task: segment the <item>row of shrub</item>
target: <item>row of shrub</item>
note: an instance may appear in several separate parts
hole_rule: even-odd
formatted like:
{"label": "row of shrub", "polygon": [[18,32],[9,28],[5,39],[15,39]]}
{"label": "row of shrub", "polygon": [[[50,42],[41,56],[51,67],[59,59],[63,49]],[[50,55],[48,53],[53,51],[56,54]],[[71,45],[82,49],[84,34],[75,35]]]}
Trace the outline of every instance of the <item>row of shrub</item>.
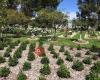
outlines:
{"label": "row of shrub", "polygon": [[21,43],[20,47],[16,50],[13,56],[10,56],[9,61],[9,66],[16,66],[18,63],[18,59],[22,57],[22,51],[26,49],[28,42],[24,42],[22,43]]}
{"label": "row of shrub", "polygon": [[94,66],[91,67],[91,71],[90,71],[89,75],[86,75],[86,80],[100,80],[100,61],[96,61],[98,62],[94,63]]}

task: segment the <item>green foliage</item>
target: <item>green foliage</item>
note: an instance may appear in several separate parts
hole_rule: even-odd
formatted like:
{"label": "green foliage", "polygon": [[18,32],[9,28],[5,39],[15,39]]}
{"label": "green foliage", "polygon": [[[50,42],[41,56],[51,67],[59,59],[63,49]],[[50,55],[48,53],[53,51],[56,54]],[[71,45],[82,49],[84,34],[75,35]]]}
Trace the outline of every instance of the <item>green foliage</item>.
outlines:
{"label": "green foliage", "polygon": [[27,80],[27,76],[22,72],[20,72],[17,77],[17,80]]}
{"label": "green foliage", "polygon": [[72,69],[75,69],[77,71],[81,71],[85,68],[84,67],[83,63],[78,60],[74,62],[72,66]]}
{"label": "green foliage", "polygon": [[100,80],[100,76],[96,73],[92,72],[91,71],[89,75],[86,75],[86,80]]}
{"label": "green foliage", "polygon": [[4,49],[4,45],[1,43],[0,44],[0,50],[3,50]]}
{"label": "green foliage", "polygon": [[97,60],[98,58],[97,54],[93,54],[92,57],[93,60]]}
{"label": "green foliage", "polygon": [[16,66],[18,64],[18,60],[15,56],[14,58],[10,57],[9,60],[9,64],[8,62],[9,66]]}
{"label": "green foliage", "polygon": [[45,56],[41,59],[41,63],[44,64],[49,64],[50,62],[48,58],[48,57]]}
{"label": "green foliage", "polygon": [[65,51],[64,46],[65,45],[62,45],[59,51],[60,52],[64,52]]}
{"label": "green foliage", "polygon": [[100,71],[100,61],[96,61],[98,62],[94,63],[94,66],[91,67],[91,71],[88,76],[87,74],[86,76],[86,80],[100,80],[100,75],[99,77]]}
{"label": "green foliage", "polygon": [[30,52],[28,54],[28,60],[30,61],[32,61],[36,58],[35,57],[34,53]]}
{"label": "green foliage", "polygon": [[12,49],[9,47],[8,47],[5,52],[4,55],[4,57],[10,57],[10,52],[12,52]]}
{"label": "green foliage", "polygon": [[29,51],[31,52],[35,51],[35,43],[31,43],[29,50],[30,49]]}
{"label": "green foliage", "polygon": [[70,73],[66,67],[64,66],[66,65],[61,65],[57,72],[57,75],[62,78],[69,78],[70,77]]}
{"label": "green foliage", "polygon": [[63,59],[59,58],[57,61],[57,64],[60,65],[64,63]]}
{"label": "green foliage", "polygon": [[4,57],[0,56],[0,64],[5,62],[6,61]]}
{"label": "green foliage", "polygon": [[53,58],[58,58],[59,56],[58,52],[57,54],[56,52],[53,56]]}
{"label": "green foliage", "polygon": [[73,57],[71,55],[67,55],[66,57],[66,61],[67,60],[72,62],[73,61]]}
{"label": "green foliage", "polygon": [[81,46],[79,44],[77,47],[77,50],[81,50]]}
{"label": "green foliage", "polygon": [[69,56],[70,55],[69,51],[65,51],[64,55]]}
{"label": "green foliage", "polygon": [[81,57],[81,53],[78,53],[74,56],[78,57]]}
{"label": "green foliage", "polygon": [[23,66],[23,70],[26,71],[30,69],[31,69],[31,63],[27,62],[25,62]]}
{"label": "green foliage", "polygon": [[1,67],[0,70],[0,77],[7,77],[10,73],[10,69],[6,67]]}
{"label": "green foliage", "polygon": [[51,72],[51,70],[48,64],[44,64],[43,68],[40,69],[40,73],[43,75],[49,75]]}
{"label": "green foliage", "polygon": [[100,61],[97,61],[96,64],[95,62],[93,67],[91,67],[91,71],[97,73],[99,73],[100,75]]}
{"label": "green foliage", "polygon": [[54,51],[53,45],[51,43],[48,49],[50,51]]}
{"label": "green foliage", "polygon": [[39,80],[45,80],[47,79],[43,76],[41,76],[40,75]]}
{"label": "green foliage", "polygon": [[90,55],[91,53],[91,51],[88,51],[84,54],[86,55]]}
{"label": "green foliage", "polygon": [[57,53],[53,50],[49,53],[51,54],[55,54]]}
{"label": "green foliage", "polygon": [[86,64],[91,64],[92,62],[91,58],[90,57],[87,57],[82,61]]}

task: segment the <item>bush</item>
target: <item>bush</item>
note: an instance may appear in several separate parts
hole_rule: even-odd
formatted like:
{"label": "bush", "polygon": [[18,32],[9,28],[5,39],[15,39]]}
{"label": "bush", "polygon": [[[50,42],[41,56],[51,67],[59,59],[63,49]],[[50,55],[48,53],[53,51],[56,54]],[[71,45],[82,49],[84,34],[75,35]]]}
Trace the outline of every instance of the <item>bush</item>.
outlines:
{"label": "bush", "polygon": [[0,77],[7,77],[10,73],[10,69],[5,67],[1,67],[0,70]]}
{"label": "bush", "polygon": [[54,50],[49,53],[51,54],[56,54],[56,52]]}
{"label": "bush", "polygon": [[17,80],[27,80],[27,76],[22,72],[20,72],[17,77]]}
{"label": "bush", "polygon": [[32,61],[36,58],[35,57],[34,53],[30,52],[28,54],[28,60],[30,61]]}
{"label": "bush", "polygon": [[15,58],[10,57],[9,60],[9,64],[8,62],[9,66],[16,66],[18,64],[18,60],[19,59]]}
{"label": "bush", "polygon": [[74,56],[78,57],[81,57],[81,53],[78,53]]}
{"label": "bush", "polygon": [[60,65],[64,63],[64,62],[60,57],[57,61],[57,64]]}
{"label": "bush", "polygon": [[96,64],[95,62],[93,67],[91,67],[91,71],[97,73],[99,73],[100,75],[100,61],[97,61]]}
{"label": "bush", "polygon": [[73,61],[73,57],[71,55],[67,55],[69,56],[66,56],[66,60],[73,62],[71,61]]}
{"label": "bush", "polygon": [[84,54],[86,55],[90,55],[91,53],[91,51],[88,51]]}
{"label": "bush", "polygon": [[97,60],[98,58],[97,54],[93,54],[92,57],[93,60]]}
{"label": "bush", "polygon": [[58,52],[57,54],[56,52],[53,56],[53,58],[58,58],[59,56]]}
{"label": "bush", "polygon": [[64,55],[69,56],[70,55],[69,51],[66,51],[64,54]]}
{"label": "bush", "polygon": [[1,43],[0,44],[0,50],[3,50],[4,49],[4,45]]}
{"label": "bush", "polygon": [[86,64],[91,64],[92,62],[91,58],[90,57],[87,57],[82,61]]}
{"label": "bush", "polygon": [[70,77],[70,73],[67,68],[63,65],[61,65],[57,72],[57,75],[62,78],[69,78]]}
{"label": "bush", "polygon": [[49,64],[50,63],[48,57],[44,56],[41,60],[41,63],[44,64]]}
{"label": "bush", "polygon": [[65,45],[62,45],[59,51],[60,52],[64,52],[65,51],[64,46]]}
{"label": "bush", "polygon": [[48,49],[49,51],[53,51],[54,49],[52,44],[51,43]]}
{"label": "bush", "polygon": [[23,66],[23,70],[26,71],[30,69],[31,69],[31,63],[27,62],[25,62]]}
{"label": "bush", "polygon": [[44,64],[43,68],[40,69],[40,73],[43,75],[49,75],[51,72],[51,70],[48,64]]}
{"label": "bush", "polygon": [[85,68],[84,67],[83,63],[78,60],[77,61],[76,60],[72,66],[72,69],[75,69],[77,71],[81,71]]}
{"label": "bush", "polygon": [[81,46],[79,44],[77,47],[77,50],[81,50]]}
{"label": "bush", "polygon": [[10,43],[9,47],[13,49],[14,47],[15,49],[15,43],[13,42],[11,43]]}
{"label": "bush", "polygon": [[5,62],[6,61],[4,57],[0,56],[0,64]]}
{"label": "bush", "polygon": [[40,79],[38,80],[46,80],[46,78],[42,76],[38,78]]}
{"label": "bush", "polygon": [[9,47],[8,47],[5,52],[4,55],[4,57],[10,57],[10,52],[12,52],[12,49]]}
{"label": "bush", "polygon": [[31,43],[29,50],[30,49],[29,51],[31,52],[35,51],[35,43]]}
{"label": "bush", "polygon": [[100,80],[100,76],[97,75],[99,74],[92,72],[90,72],[89,75],[86,75],[86,80]]}

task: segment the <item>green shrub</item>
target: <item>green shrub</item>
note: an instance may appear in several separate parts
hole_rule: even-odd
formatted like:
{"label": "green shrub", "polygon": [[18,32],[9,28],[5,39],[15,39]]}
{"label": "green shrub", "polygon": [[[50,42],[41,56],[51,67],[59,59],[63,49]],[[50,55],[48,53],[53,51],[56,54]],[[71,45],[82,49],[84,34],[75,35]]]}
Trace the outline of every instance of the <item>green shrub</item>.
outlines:
{"label": "green shrub", "polygon": [[84,54],[86,55],[90,55],[91,53],[91,51],[88,51]]}
{"label": "green shrub", "polygon": [[31,43],[29,50],[30,49],[29,51],[31,52],[35,51],[35,43]]}
{"label": "green shrub", "polygon": [[57,64],[60,65],[64,63],[63,59],[59,58],[57,61]]}
{"label": "green shrub", "polygon": [[59,51],[60,52],[64,52],[65,51],[64,46],[65,45],[62,45]]}
{"label": "green shrub", "polygon": [[48,49],[49,51],[53,51],[54,49],[52,44],[51,43]]}
{"label": "green shrub", "polygon": [[40,69],[40,73],[43,75],[49,75],[51,72],[51,70],[48,64],[44,64],[43,68]]}
{"label": "green shrub", "polygon": [[86,64],[91,64],[92,62],[91,58],[90,57],[87,57],[82,61]]}
{"label": "green shrub", "polygon": [[31,63],[27,62],[25,62],[23,66],[23,70],[26,71],[30,69],[31,69]]}
{"label": "green shrub", "polygon": [[9,47],[8,47],[5,52],[4,55],[4,57],[10,57],[10,52],[12,52],[12,49]]}
{"label": "green shrub", "polygon": [[6,61],[4,57],[0,56],[0,64],[5,62]]}
{"label": "green shrub", "polygon": [[9,64],[8,62],[9,66],[16,66],[18,64],[18,60],[19,59],[15,58],[10,57],[9,60]]}
{"label": "green shrub", "polygon": [[35,57],[34,53],[30,52],[28,54],[28,60],[30,61],[32,61],[36,58]]}
{"label": "green shrub", "polygon": [[0,77],[7,77],[10,73],[10,69],[6,67],[1,67],[0,70]]}
{"label": "green shrub", "polygon": [[69,51],[67,51],[63,54],[67,56],[68,55],[69,56],[70,55]]}
{"label": "green shrub", "polygon": [[57,53],[53,50],[49,53],[51,54],[55,54]]}
{"label": "green shrub", "polygon": [[22,72],[20,72],[17,77],[17,80],[27,80],[27,76]]}
{"label": "green shrub", "polygon": [[41,63],[44,64],[49,64],[50,62],[48,58],[48,57],[45,56],[41,59]]}
{"label": "green shrub", "polygon": [[81,71],[85,68],[84,67],[83,63],[78,60],[74,62],[72,66],[72,69],[75,69],[77,71]]}
{"label": "green shrub", "polygon": [[93,67],[91,67],[91,71],[97,73],[99,73],[100,75],[100,61],[97,61],[96,64],[95,62]]}
{"label": "green shrub", "polygon": [[1,43],[0,44],[0,50],[3,50],[4,49],[4,45]]}
{"label": "green shrub", "polygon": [[78,53],[74,56],[78,57],[81,57],[81,53]]}
{"label": "green shrub", "polygon": [[58,52],[57,54],[56,52],[53,56],[53,58],[58,58],[59,56]]}
{"label": "green shrub", "polygon": [[93,60],[97,60],[98,58],[97,54],[93,54],[92,57]]}
{"label": "green shrub", "polygon": [[39,80],[45,80],[47,79],[43,76],[41,76],[40,75]]}
{"label": "green shrub", "polygon": [[70,77],[70,73],[67,68],[63,65],[61,65],[57,72],[57,75],[62,78],[69,78]]}
{"label": "green shrub", "polygon": [[81,46],[79,44],[77,47],[77,50],[81,50]]}
{"label": "green shrub", "polygon": [[14,47],[15,49],[15,43],[13,42],[14,43],[10,43],[9,47],[13,49]]}
{"label": "green shrub", "polygon": [[66,60],[67,60],[71,62],[73,61],[73,57],[71,55],[67,55],[69,56],[66,56]]}
{"label": "green shrub", "polygon": [[86,75],[86,80],[100,80],[100,76],[97,75],[99,74],[92,72],[90,72],[89,75]]}

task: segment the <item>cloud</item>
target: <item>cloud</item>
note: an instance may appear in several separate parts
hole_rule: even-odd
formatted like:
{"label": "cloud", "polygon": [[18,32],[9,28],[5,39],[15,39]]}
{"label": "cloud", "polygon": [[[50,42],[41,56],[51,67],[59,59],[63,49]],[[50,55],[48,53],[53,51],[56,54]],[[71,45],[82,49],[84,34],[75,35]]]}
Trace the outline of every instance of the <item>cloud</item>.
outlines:
{"label": "cloud", "polygon": [[68,15],[70,20],[75,19],[73,18],[78,18],[76,16],[76,12],[70,12]]}

